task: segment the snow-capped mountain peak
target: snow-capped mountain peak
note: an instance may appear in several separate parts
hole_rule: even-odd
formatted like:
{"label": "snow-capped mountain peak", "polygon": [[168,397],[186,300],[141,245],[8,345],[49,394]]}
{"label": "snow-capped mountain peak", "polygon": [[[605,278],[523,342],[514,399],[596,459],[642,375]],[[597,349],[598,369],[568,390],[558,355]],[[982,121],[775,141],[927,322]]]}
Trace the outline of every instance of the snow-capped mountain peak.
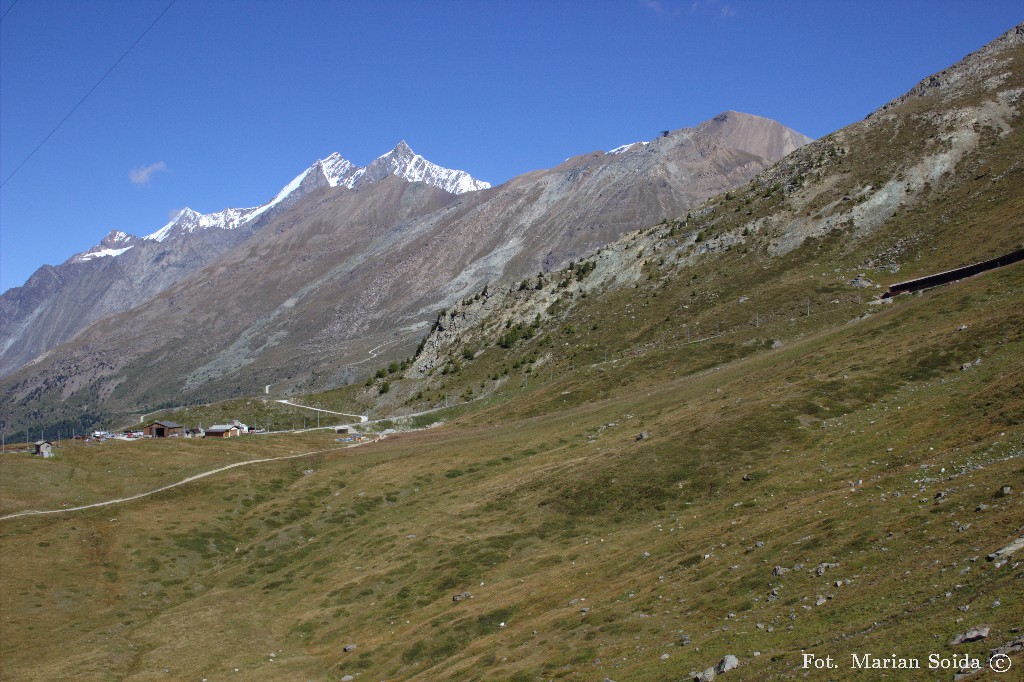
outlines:
{"label": "snow-capped mountain peak", "polygon": [[366,167],[363,175],[359,180],[359,184],[379,181],[388,175],[395,175],[411,182],[423,182],[455,194],[459,194],[489,188],[489,183],[475,179],[464,171],[445,168],[432,163],[414,152],[403,139],[394,149],[377,158]]}
{"label": "snow-capped mountain peak", "polygon": [[188,232],[192,232],[199,224],[202,215],[190,208],[186,207],[179,212],[172,220],[155,232],[144,237],[143,240],[161,242],[173,234],[178,234]]}
{"label": "snow-capped mountain peak", "polygon": [[345,186],[351,188],[351,184],[353,176],[357,177],[361,175],[363,169],[345,159],[336,152],[326,158],[317,162],[323,175],[330,187]]}
{"label": "snow-capped mountain peak", "polygon": [[71,257],[68,262],[75,263],[87,262],[99,258],[117,256],[128,251],[138,243],[138,237],[118,230],[111,230],[99,244],[84,252]]}
{"label": "snow-capped mountain peak", "polygon": [[403,139],[395,148],[374,160],[365,167],[356,166],[336,152],[314,163],[281,189],[273,199],[262,205],[250,208],[229,208],[212,214],[202,214],[190,208],[183,209],[161,228],[141,238],[119,231],[112,231],[99,245],[71,258],[71,262],[83,262],[106,256],[117,256],[127,251],[141,241],[160,242],[198,231],[213,228],[233,230],[252,222],[275,207],[285,208],[312,191],[324,187],[341,187],[352,189],[377,182],[392,174],[411,182],[423,182],[452,193],[458,194],[490,187],[489,183],[477,180],[464,171],[448,169],[432,163],[415,153]]}

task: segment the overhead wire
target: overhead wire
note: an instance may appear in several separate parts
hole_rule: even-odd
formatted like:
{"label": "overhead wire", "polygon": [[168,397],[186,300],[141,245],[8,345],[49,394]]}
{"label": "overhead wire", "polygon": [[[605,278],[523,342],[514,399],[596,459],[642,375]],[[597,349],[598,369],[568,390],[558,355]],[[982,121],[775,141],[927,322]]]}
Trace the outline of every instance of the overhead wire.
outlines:
{"label": "overhead wire", "polygon": [[2,16],[0,16],[0,22],[2,22],[6,17],[8,13],[12,10],[14,6],[18,4],[18,0],[14,0],[8,8],[3,12]]}
{"label": "overhead wire", "polygon": [[[35,154],[57,131],[70,117],[89,97],[110,74],[127,56],[131,51],[165,15],[178,0],[172,0],[153,21],[123,53],[78,102],[9,175],[0,183],[0,187],[6,184]],[[8,8],[7,13],[12,8],[13,4]]]}

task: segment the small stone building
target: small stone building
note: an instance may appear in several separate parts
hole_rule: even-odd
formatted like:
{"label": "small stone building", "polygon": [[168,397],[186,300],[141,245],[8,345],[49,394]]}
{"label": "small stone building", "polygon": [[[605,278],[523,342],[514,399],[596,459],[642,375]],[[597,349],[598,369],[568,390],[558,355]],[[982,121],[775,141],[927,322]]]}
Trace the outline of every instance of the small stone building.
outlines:
{"label": "small stone building", "polygon": [[55,456],[52,450],[53,443],[47,440],[35,441],[35,455],[47,458]]}

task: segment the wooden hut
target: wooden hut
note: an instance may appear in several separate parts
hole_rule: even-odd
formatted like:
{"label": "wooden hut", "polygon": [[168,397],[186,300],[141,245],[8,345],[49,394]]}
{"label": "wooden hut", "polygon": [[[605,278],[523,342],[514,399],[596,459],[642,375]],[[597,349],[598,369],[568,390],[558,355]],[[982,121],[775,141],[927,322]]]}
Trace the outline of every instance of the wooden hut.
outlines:
{"label": "wooden hut", "polygon": [[167,421],[155,421],[145,426],[142,430],[144,435],[150,437],[160,438],[173,436],[180,437],[184,435],[184,426],[175,422]]}
{"label": "wooden hut", "polygon": [[239,436],[239,431],[237,427],[229,424],[230,425],[215,425],[209,428],[205,429],[204,437],[226,438]]}

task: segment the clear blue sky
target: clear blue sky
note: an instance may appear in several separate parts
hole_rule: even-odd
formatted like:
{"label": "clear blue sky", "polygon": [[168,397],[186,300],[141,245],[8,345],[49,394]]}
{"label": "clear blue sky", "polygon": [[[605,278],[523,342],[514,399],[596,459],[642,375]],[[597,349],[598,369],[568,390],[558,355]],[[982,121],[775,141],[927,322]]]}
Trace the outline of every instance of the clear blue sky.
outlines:
{"label": "clear blue sky", "polygon": [[[403,140],[426,158],[496,184],[526,171],[553,166],[570,156],[656,136],[660,130],[692,126],[728,108],[772,118],[815,138],[855,121],[1024,20],[1024,4],[1012,1],[889,1],[599,0],[272,1],[179,0],[55,134],[0,191],[0,291],[21,284],[43,263],[57,264],[95,244],[112,228],[144,236],[162,226],[172,212],[187,205],[203,213],[262,204],[311,163],[335,151],[362,166]],[[168,5],[171,0],[0,0],[0,181],[7,177]],[[146,184],[132,183],[132,169],[153,167]]]}

